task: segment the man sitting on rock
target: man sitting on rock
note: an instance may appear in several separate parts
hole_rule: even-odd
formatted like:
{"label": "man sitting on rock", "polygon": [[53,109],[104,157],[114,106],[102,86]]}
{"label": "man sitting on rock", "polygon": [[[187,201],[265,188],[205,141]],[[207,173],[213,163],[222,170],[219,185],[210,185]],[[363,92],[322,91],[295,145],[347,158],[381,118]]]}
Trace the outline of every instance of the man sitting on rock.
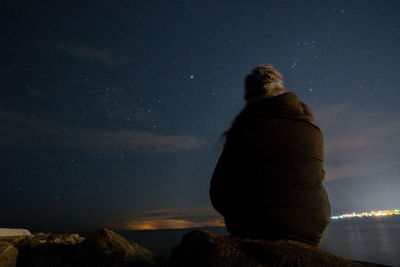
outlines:
{"label": "man sitting on rock", "polygon": [[325,174],[323,167],[323,138],[320,129],[313,123],[314,119],[310,110],[294,93],[286,92],[282,82],[282,75],[270,65],[259,65],[245,79],[245,95],[246,105],[233,122],[232,126],[226,133],[226,142],[213,174],[211,182],[210,193],[212,204],[216,210],[224,216],[227,229],[235,236],[257,239],[290,239],[304,242],[313,245],[318,245],[330,218],[330,206],[327,194],[322,184]]}

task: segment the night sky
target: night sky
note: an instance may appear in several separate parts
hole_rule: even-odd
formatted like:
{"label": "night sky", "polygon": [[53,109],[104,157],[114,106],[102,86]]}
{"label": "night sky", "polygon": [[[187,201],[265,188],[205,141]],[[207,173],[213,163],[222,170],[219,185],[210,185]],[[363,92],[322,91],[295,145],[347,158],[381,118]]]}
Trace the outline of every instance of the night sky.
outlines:
{"label": "night sky", "polygon": [[208,193],[211,176],[224,142],[221,136],[244,105],[243,78],[258,64],[271,63],[283,74],[287,91],[295,92],[301,100],[310,106],[324,135],[325,153],[326,186],[334,213],[400,208],[400,1],[193,1],[32,1],[0,0],[0,227],[18,227],[46,231],[84,230],[108,227],[115,229],[156,229],[222,225],[222,220],[211,206]]}

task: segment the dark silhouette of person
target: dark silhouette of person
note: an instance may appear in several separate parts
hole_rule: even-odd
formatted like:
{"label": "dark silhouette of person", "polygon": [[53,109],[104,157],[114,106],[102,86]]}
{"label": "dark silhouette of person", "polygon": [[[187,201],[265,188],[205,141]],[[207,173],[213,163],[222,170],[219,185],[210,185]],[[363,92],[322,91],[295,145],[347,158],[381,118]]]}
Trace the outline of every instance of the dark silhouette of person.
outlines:
{"label": "dark silhouette of person", "polygon": [[210,196],[213,207],[224,217],[226,226],[231,235],[256,239],[290,239],[304,242],[313,245],[319,244],[330,219],[330,203],[323,182],[325,175],[323,167],[323,137],[320,129],[313,123],[314,119],[312,112],[294,93],[285,91],[282,81],[282,75],[270,65],[258,65],[245,79],[245,98],[247,102],[244,108],[234,120],[232,126],[225,134],[226,139],[223,151],[214,170],[210,186]]}

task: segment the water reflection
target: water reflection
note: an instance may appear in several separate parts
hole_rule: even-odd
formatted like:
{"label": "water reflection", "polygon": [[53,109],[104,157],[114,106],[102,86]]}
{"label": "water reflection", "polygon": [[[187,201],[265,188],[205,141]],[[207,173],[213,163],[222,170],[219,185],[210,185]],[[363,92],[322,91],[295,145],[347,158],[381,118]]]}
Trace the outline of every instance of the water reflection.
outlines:
{"label": "water reflection", "polygon": [[325,249],[343,257],[359,260],[376,262],[381,264],[396,265],[400,264],[400,239],[400,218],[397,216],[390,217],[368,218],[358,219],[358,218],[336,221],[332,221],[329,226],[325,235],[322,246]]}

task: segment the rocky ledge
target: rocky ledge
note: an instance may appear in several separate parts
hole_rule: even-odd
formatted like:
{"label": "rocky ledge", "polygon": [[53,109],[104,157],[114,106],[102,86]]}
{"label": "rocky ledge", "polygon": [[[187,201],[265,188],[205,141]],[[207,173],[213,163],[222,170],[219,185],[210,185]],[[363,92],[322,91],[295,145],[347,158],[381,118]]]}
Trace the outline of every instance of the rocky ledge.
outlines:
{"label": "rocky ledge", "polygon": [[11,237],[0,239],[0,267],[34,267],[45,266],[70,267],[74,266],[81,267],[95,266],[100,267],[112,266],[159,267],[165,266],[176,267],[208,267],[277,266],[384,266],[378,264],[348,260],[334,255],[324,250],[295,241],[287,240],[268,241],[264,240],[255,240],[218,235],[207,231],[194,230],[184,236],[181,243],[173,249],[168,262],[151,251],[127,240],[118,234],[108,229],[100,229],[86,239],[76,234],[62,234],[40,233],[28,236]]}
{"label": "rocky ledge", "polygon": [[355,261],[345,259],[318,248],[302,243],[290,240],[279,240],[275,241],[255,240],[233,237],[219,235],[206,231],[194,230],[183,237],[181,244],[174,248],[169,259],[169,265],[175,267],[185,267],[183,266],[200,267],[206,266],[213,267],[239,267],[246,266],[250,267],[273,266],[375,266],[384,266],[379,264]]}
{"label": "rocky ledge", "polygon": [[116,266],[125,266],[156,267],[166,266],[166,259],[161,258],[151,251],[127,240],[118,234],[108,229],[100,229],[86,239],[76,234],[65,234],[39,233],[29,236],[24,237],[4,238],[0,239],[0,267],[53,267],[70,267],[75,266],[80,267],[99,266],[97,267]]}

